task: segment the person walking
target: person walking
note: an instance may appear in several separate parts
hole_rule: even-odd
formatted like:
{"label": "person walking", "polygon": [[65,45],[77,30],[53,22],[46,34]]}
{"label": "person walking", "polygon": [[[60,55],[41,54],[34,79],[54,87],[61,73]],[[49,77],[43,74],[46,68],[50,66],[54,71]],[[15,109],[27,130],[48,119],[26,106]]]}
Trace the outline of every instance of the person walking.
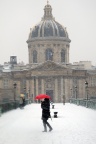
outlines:
{"label": "person walking", "polygon": [[44,101],[41,101],[42,114],[42,118],[44,129],[43,133],[44,132],[47,132],[47,125],[49,128],[50,133],[53,129],[50,124],[49,124],[47,120],[48,120],[49,117],[50,119],[50,102],[48,98],[45,98]]}
{"label": "person walking", "polygon": [[20,106],[18,106],[22,109],[24,109],[25,103],[25,98],[24,97],[20,97],[20,102],[19,100]]}
{"label": "person walking", "polygon": [[24,108],[25,104],[25,97],[23,97],[22,101],[23,101],[22,105]]}
{"label": "person walking", "polygon": [[23,106],[23,99],[24,98],[20,97],[19,102],[19,106],[22,110]]}

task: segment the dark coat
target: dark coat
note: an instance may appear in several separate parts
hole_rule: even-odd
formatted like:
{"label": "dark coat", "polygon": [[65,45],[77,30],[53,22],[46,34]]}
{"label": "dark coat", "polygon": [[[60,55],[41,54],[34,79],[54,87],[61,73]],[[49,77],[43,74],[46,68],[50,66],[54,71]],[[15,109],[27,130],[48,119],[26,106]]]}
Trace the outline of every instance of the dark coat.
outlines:
{"label": "dark coat", "polygon": [[48,120],[48,119],[50,116],[50,103],[48,98],[47,100],[45,99],[42,103],[41,101],[42,114],[42,119],[45,120],[43,119],[47,120]]}

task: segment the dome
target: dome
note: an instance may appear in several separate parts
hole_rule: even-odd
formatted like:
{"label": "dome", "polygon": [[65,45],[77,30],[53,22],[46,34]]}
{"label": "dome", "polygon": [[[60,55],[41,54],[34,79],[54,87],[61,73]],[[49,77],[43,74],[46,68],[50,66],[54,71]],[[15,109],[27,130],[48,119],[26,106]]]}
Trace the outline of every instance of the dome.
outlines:
{"label": "dome", "polygon": [[63,38],[68,40],[70,41],[68,37],[68,32],[67,34],[66,28],[65,28],[60,24],[56,21],[55,20],[53,16],[52,15],[52,10],[51,5],[49,5],[48,1],[47,4],[44,8],[44,15],[41,21],[36,25],[32,28],[30,30],[29,39],[27,40],[38,39],[43,39],[41,38],[46,39]]}
{"label": "dome", "polygon": [[53,20],[46,20],[42,21],[34,27],[33,28],[31,32],[31,36],[32,38],[39,37],[52,37],[50,36],[54,37],[52,36],[57,37],[67,37],[68,36],[66,31],[65,30],[62,25],[57,22]]}

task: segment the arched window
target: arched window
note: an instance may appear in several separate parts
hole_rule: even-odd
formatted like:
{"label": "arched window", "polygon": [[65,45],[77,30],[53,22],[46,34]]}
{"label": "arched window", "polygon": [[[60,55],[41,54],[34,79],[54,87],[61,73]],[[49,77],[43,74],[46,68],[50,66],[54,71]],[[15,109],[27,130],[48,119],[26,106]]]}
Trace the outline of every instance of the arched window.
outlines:
{"label": "arched window", "polygon": [[65,62],[65,51],[66,50],[62,49],[61,54],[61,62]]}
{"label": "arched window", "polygon": [[52,49],[48,48],[47,50],[46,48],[46,61],[49,60],[53,60],[53,53]]}
{"label": "arched window", "polygon": [[35,49],[33,52],[33,63],[37,63],[37,51]]}

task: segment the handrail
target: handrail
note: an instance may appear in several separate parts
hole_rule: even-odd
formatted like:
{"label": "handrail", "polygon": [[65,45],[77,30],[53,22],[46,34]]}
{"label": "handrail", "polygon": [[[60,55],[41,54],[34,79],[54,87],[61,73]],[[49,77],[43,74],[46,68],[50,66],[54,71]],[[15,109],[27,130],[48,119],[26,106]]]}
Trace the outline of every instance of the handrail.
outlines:
{"label": "handrail", "polygon": [[96,100],[88,99],[89,100],[85,99],[79,99],[71,98],[70,100],[70,104],[71,103],[82,106],[89,108],[96,109]]}
{"label": "handrail", "polygon": [[[20,105],[20,104],[19,100],[15,100],[17,101],[10,101],[6,102],[8,101],[4,102],[0,102],[0,114],[1,114],[8,111],[18,108]],[[25,106],[26,105],[31,103],[33,103],[28,100],[26,100],[25,102]]]}

